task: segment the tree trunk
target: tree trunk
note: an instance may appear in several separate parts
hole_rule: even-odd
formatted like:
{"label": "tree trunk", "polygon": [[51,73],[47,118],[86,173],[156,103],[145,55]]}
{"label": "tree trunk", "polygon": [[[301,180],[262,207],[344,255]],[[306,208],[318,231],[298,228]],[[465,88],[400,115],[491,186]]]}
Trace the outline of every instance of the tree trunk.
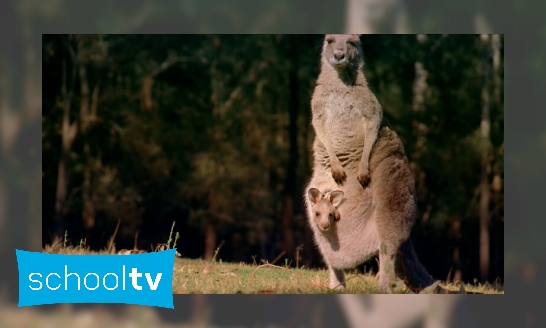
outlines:
{"label": "tree trunk", "polygon": [[490,105],[489,92],[490,59],[490,39],[489,35],[481,35],[481,40],[483,45],[482,64],[483,81],[481,97],[482,99],[482,116],[480,129],[481,133],[481,179],[479,188],[480,190],[479,215],[480,227],[480,279],[482,283],[487,282],[489,275],[490,250],[489,247],[489,216],[490,188],[488,176],[490,169],[489,154],[490,132],[490,126],[489,109]]}
{"label": "tree trunk", "polygon": [[501,59],[500,46],[501,48],[500,39],[500,35],[496,34],[491,36],[492,40],[491,41],[492,50],[493,74],[493,103],[497,106],[501,106],[501,77],[500,73]]}
{"label": "tree trunk", "polygon": [[[82,189],[83,206],[82,215],[83,226],[87,229],[89,229],[93,227],[95,223],[95,210],[92,198],[92,176],[92,163],[87,134],[92,120],[90,112],[90,91],[85,63],[85,59],[80,58],[79,65],[80,90],[81,94],[80,113],[80,120],[81,132],[84,139],[83,151],[84,161],[84,179]],[[80,48],[83,42],[80,39]]]}
{"label": "tree trunk", "polygon": [[297,41],[296,36],[288,36],[289,47],[288,56],[290,62],[288,75],[289,89],[289,101],[288,105],[289,115],[289,125],[288,129],[289,139],[289,155],[286,170],[286,180],[285,184],[283,208],[282,218],[283,244],[283,251],[290,256],[293,250],[293,228],[292,226],[294,214],[294,200],[295,194],[297,161],[298,153],[297,143],[298,131],[297,126],[299,106],[299,84],[297,72],[298,72],[298,58]]}
{"label": "tree trunk", "polygon": [[61,237],[64,232],[65,226],[64,217],[66,213],[66,199],[68,184],[68,170],[70,159],[69,157],[73,142],[77,133],[77,125],[75,121],[71,123],[70,116],[74,86],[75,82],[77,65],[73,51],[69,49],[72,54],[72,71],[69,88],[67,87],[66,60],[63,63],[63,82],[62,86],[63,100],[62,136],[62,145],[61,156],[58,167],[58,171],[56,191],[55,216],[55,227],[54,232],[56,236]]}
{"label": "tree trunk", "polygon": [[154,77],[151,73],[147,73],[144,77],[142,81],[141,94],[142,92],[142,108],[145,110],[150,111],[153,107],[153,103],[152,92],[154,81]]}
{"label": "tree trunk", "polygon": [[283,250],[288,257],[292,253],[293,245],[293,233],[292,229],[293,211],[293,201],[291,195],[285,195],[283,203],[282,222],[283,244]]}
{"label": "tree trunk", "polygon": [[213,225],[211,221],[207,225],[205,233],[205,261],[211,261],[214,257],[217,241],[217,235]]}
{"label": "tree trunk", "polygon": [[412,170],[415,177],[418,197],[425,197],[425,175],[418,163],[422,163],[422,156],[427,152],[426,145],[427,145],[426,138],[428,128],[422,121],[426,109],[425,106],[428,89],[427,79],[428,77],[428,73],[423,64],[424,58],[424,52],[423,47],[427,39],[426,35],[421,35],[416,36],[419,48],[418,57],[415,63],[415,78],[413,88],[413,102],[412,106],[414,114],[413,127],[413,131],[415,138],[415,150],[412,155],[412,160],[410,164]]}
{"label": "tree trunk", "polygon": [[84,167],[84,179],[82,189],[83,206],[82,215],[83,226],[87,229],[93,228],[95,224],[95,210],[94,205],[92,199],[92,188],[91,177],[92,173],[91,170],[90,149],[87,141],[86,141],[83,148],[85,158],[87,158],[86,163]]}
{"label": "tree trunk", "polygon": [[[492,239],[496,240],[494,249],[492,251],[490,257],[493,260],[491,273],[495,279],[503,274],[504,267],[503,256],[504,258],[503,241],[504,234],[503,215],[497,215],[503,208],[504,197],[503,196],[503,184],[502,180],[503,172],[498,163],[503,162],[504,156],[504,145],[502,144],[494,154],[495,160],[495,164],[493,167],[493,177],[491,183],[492,196],[491,199],[491,206],[495,209],[500,209],[491,211],[490,220],[494,220],[496,229],[492,229]],[[493,83],[492,106],[496,106],[497,110],[502,110],[501,91],[501,74],[500,70],[501,62],[501,55],[500,51],[501,45],[500,35],[496,34],[491,36],[491,41],[493,77]]]}

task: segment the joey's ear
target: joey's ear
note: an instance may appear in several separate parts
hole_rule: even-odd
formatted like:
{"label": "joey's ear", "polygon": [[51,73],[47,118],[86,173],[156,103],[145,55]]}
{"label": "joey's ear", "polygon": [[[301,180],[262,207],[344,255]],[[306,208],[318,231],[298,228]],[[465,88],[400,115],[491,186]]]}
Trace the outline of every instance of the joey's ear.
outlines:
{"label": "joey's ear", "polygon": [[341,217],[340,219],[340,214],[338,210],[336,209],[334,213],[334,221],[336,222],[340,221]]}
{"label": "joey's ear", "polygon": [[333,206],[336,207],[340,204],[343,198],[344,194],[342,191],[332,191],[330,195],[330,200]]}
{"label": "joey's ear", "polygon": [[308,195],[311,202],[314,205],[320,200],[322,196],[319,190],[315,188],[310,188],[308,192]]}

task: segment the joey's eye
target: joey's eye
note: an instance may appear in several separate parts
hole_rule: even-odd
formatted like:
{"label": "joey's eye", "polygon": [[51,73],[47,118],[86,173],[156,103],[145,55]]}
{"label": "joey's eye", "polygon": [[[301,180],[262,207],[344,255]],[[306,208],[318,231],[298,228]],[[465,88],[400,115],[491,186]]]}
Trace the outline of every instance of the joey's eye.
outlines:
{"label": "joey's eye", "polygon": [[348,44],[354,47],[356,47],[356,43],[353,41],[349,41]]}
{"label": "joey's eye", "polygon": [[321,215],[319,214],[321,213],[317,212],[315,214],[317,217]]}
{"label": "joey's eye", "polygon": [[332,39],[328,39],[325,41],[329,44],[332,44],[333,42],[333,40]]}

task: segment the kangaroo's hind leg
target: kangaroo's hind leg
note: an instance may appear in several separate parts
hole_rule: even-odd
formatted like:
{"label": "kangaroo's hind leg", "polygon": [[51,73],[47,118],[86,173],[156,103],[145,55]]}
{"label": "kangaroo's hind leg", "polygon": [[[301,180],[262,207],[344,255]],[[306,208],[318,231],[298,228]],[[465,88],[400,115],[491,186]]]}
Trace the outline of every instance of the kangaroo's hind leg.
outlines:
{"label": "kangaroo's hind leg", "polygon": [[334,268],[330,265],[328,265],[329,269],[329,274],[330,278],[329,281],[329,286],[331,289],[344,290],[346,286],[344,270],[342,269],[336,269]]}

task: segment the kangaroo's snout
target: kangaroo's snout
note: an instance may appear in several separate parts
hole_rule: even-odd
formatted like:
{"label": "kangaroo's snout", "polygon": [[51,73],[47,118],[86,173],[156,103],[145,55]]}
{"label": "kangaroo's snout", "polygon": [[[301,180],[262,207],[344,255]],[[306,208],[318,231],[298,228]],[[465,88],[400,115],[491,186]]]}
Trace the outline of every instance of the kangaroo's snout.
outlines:
{"label": "kangaroo's snout", "polygon": [[328,231],[330,227],[330,223],[329,222],[326,222],[319,224],[320,229],[324,231]]}
{"label": "kangaroo's snout", "polygon": [[342,63],[346,57],[345,56],[345,51],[339,49],[334,51],[334,60],[338,63]]}

